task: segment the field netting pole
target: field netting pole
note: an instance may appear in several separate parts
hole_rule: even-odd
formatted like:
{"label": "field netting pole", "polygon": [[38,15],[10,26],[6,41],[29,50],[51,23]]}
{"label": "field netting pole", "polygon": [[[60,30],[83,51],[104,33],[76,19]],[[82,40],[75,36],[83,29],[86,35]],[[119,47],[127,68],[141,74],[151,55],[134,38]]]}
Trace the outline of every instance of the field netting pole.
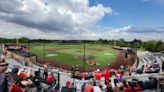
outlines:
{"label": "field netting pole", "polygon": [[27,48],[28,50],[28,56],[29,58],[29,40],[26,46],[28,46]]}
{"label": "field netting pole", "polygon": [[57,90],[60,90],[60,74],[58,70],[58,79]]}
{"label": "field netting pole", "polygon": [[30,47],[30,39],[28,42],[28,57],[31,63],[31,56],[29,55],[30,51],[29,53]]}
{"label": "field netting pole", "polygon": [[85,70],[85,40],[84,42],[84,54],[83,59],[84,57],[83,66],[83,73]]}
{"label": "field netting pole", "polygon": [[0,46],[0,62],[1,60],[1,55],[3,52],[3,48],[1,43]]}
{"label": "field netting pole", "polygon": [[43,44],[44,56],[44,64],[45,62],[45,42],[44,40]]}

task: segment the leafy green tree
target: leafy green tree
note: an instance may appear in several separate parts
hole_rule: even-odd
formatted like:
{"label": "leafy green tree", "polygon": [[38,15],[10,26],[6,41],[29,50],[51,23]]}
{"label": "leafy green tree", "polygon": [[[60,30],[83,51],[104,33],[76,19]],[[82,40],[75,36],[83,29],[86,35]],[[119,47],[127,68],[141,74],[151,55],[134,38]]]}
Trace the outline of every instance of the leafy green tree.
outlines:
{"label": "leafy green tree", "polygon": [[18,42],[21,43],[28,43],[30,39],[25,37],[21,37],[23,38],[18,38]]}

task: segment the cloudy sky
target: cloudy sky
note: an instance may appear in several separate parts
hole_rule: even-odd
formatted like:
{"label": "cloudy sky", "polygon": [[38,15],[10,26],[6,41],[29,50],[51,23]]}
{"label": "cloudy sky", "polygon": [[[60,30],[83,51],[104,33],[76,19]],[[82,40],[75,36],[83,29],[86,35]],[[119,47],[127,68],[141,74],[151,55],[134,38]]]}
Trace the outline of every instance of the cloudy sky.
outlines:
{"label": "cloudy sky", "polygon": [[123,38],[126,40],[140,39],[145,41],[146,40],[164,40],[164,0],[0,0],[0,37],[10,38],[21,37],[26,37],[34,39],[40,38],[43,39],[88,39],[95,40],[100,38],[105,39],[118,39]]}

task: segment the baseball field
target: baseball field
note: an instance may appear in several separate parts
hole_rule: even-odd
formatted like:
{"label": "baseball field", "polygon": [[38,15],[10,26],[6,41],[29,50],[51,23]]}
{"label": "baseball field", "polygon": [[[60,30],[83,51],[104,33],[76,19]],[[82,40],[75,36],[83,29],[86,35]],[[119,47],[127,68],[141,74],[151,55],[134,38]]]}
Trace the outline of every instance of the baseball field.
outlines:
{"label": "baseball field", "polygon": [[[85,44],[85,50],[83,44],[67,44],[63,45],[59,44],[44,44],[46,45],[30,46],[29,49],[30,53],[36,54],[38,57],[43,59],[45,57],[46,60],[48,60],[59,63],[71,65],[76,65],[83,66],[85,61],[86,68],[87,67],[89,67],[91,63],[92,64],[99,66],[105,66],[109,64],[115,60],[119,54],[119,51],[112,48],[111,46],[107,45],[88,44]],[[85,60],[84,58],[85,56]]]}

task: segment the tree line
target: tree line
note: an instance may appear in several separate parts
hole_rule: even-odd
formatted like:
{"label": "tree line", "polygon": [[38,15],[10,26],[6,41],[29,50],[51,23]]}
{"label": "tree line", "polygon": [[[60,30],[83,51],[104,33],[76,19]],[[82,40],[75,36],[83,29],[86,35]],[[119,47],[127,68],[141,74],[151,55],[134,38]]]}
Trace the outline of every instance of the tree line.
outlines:
{"label": "tree line", "polygon": [[[21,43],[27,43],[25,44],[30,43],[61,43],[66,44],[64,43],[69,44],[67,43],[73,44],[77,44],[77,43],[81,44],[85,43],[86,44],[105,44],[114,46],[129,47],[141,49],[149,51],[157,52],[162,51],[164,51],[164,42],[162,40],[156,41],[155,40],[149,41],[144,41],[146,42],[136,39],[135,39],[132,41],[125,41],[124,39],[114,40],[101,39],[97,40],[54,40],[38,39],[31,39],[24,37],[20,38],[18,38],[18,42]],[[15,43],[17,42],[17,38],[10,39],[6,38],[0,38],[0,43]]]}

